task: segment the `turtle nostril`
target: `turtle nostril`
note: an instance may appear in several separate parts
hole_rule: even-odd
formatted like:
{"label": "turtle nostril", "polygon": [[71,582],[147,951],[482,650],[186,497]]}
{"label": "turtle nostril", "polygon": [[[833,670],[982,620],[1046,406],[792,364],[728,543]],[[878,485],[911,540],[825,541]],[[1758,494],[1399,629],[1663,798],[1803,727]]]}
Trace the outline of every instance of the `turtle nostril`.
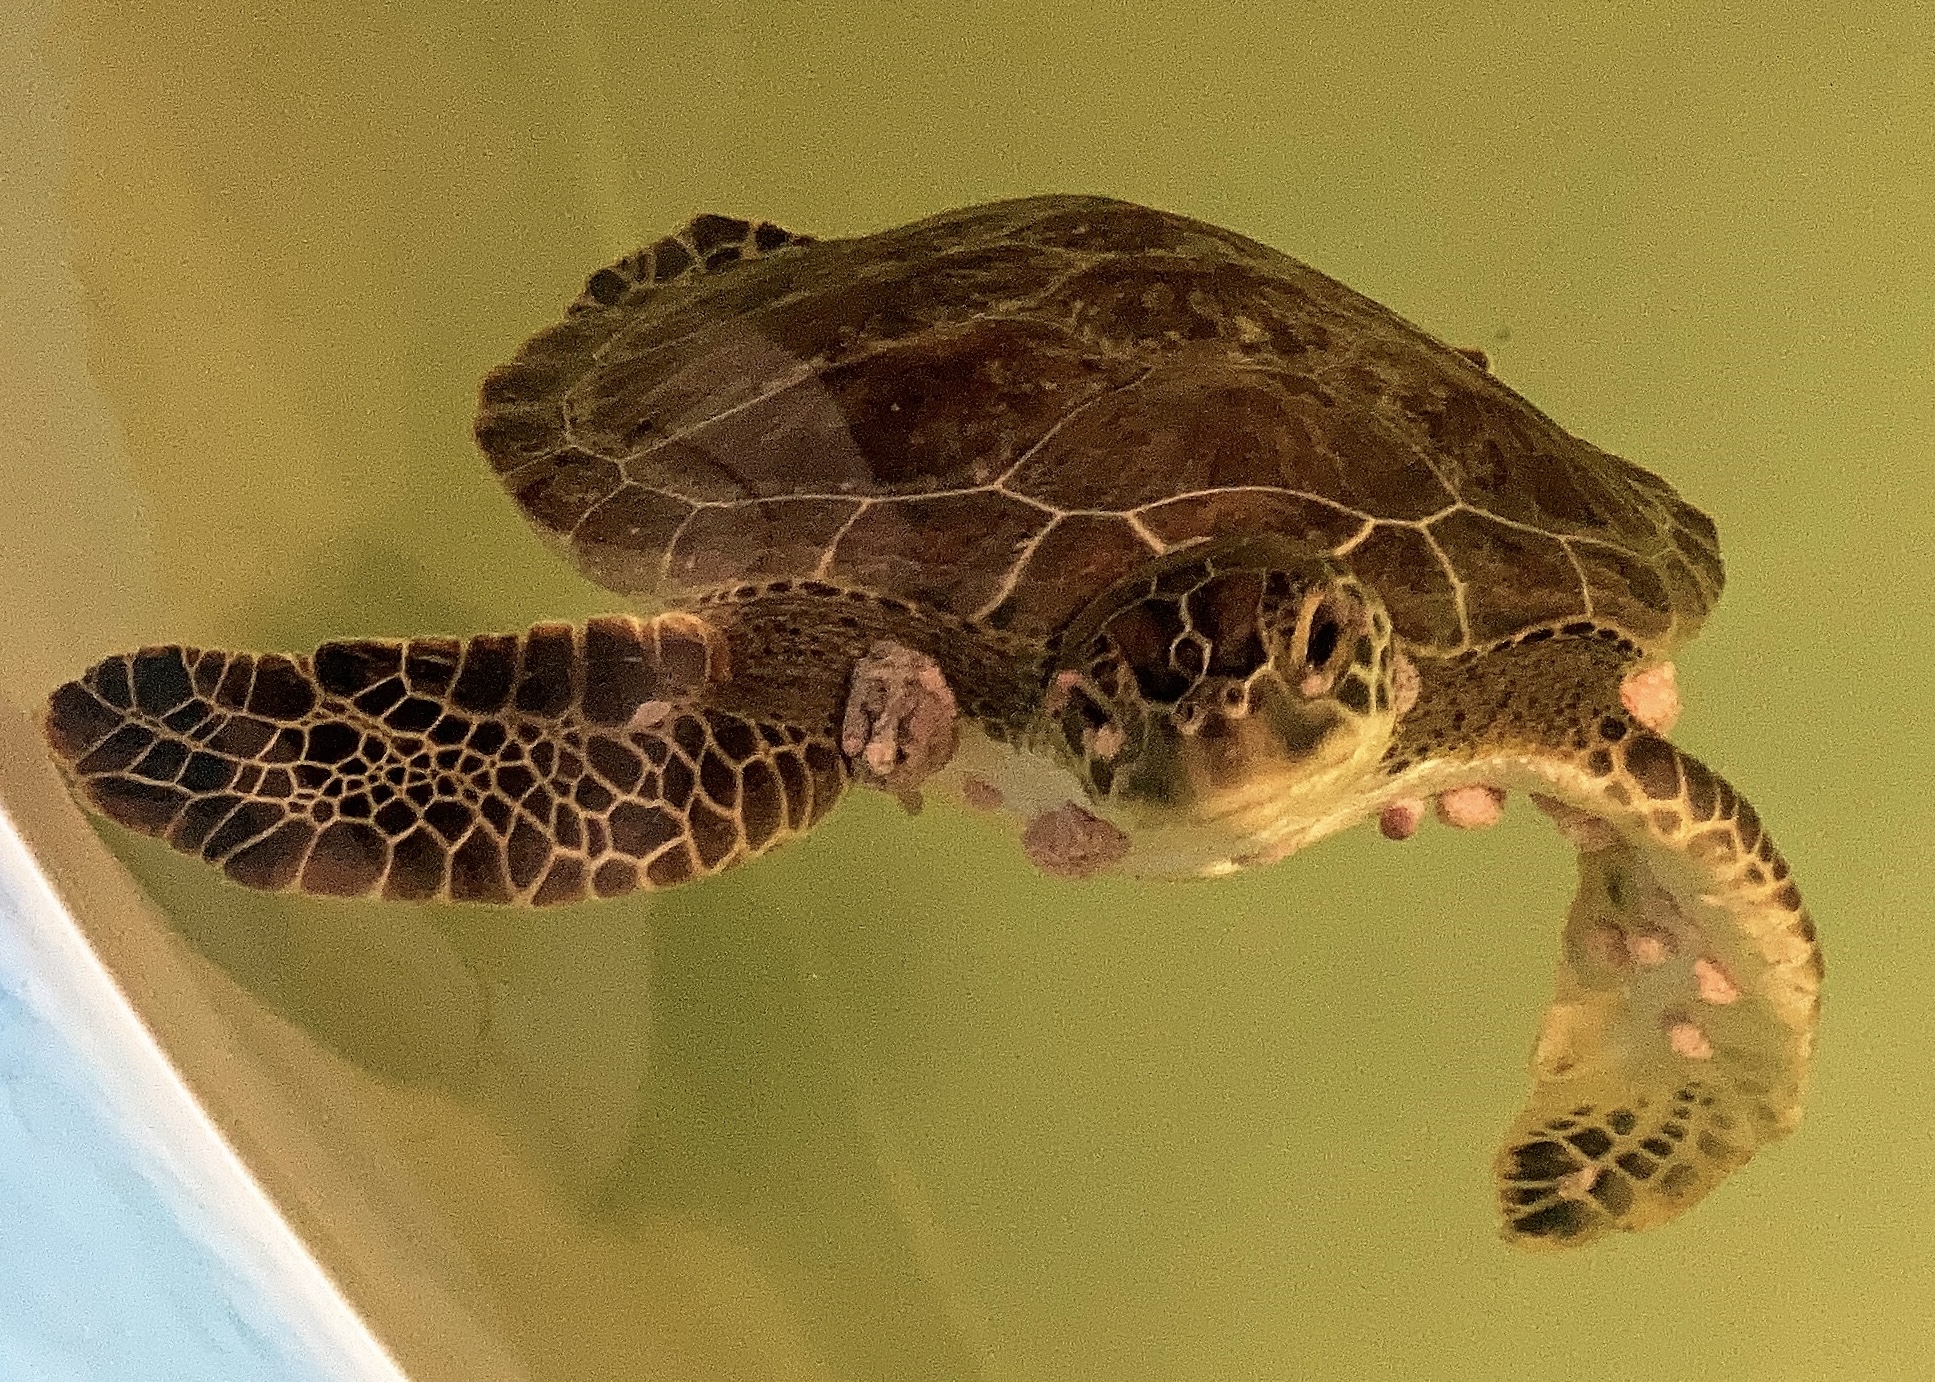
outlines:
{"label": "turtle nostril", "polygon": [[1312,668],[1320,668],[1327,664],[1336,651],[1341,637],[1341,631],[1336,621],[1326,614],[1320,614],[1317,622],[1313,627],[1308,646],[1307,661]]}

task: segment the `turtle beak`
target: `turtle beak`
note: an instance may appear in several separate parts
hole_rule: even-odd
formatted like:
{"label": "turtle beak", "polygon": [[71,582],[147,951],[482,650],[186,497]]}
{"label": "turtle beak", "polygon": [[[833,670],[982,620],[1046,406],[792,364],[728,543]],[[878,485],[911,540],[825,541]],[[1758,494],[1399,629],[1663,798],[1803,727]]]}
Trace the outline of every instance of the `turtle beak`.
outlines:
{"label": "turtle beak", "polygon": [[1239,697],[1232,697],[1218,679],[1207,679],[1170,712],[1148,717],[1133,763],[1125,763],[1116,780],[1116,796],[1172,806],[1203,808],[1217,815],[1216,800],[1233,792],[1247,793],[1261,781],[1281,781],[1285,776],[1330,766],[1348,756],[1347,736],[1339,734],[1347,719],[1331,698],[1305,699],[1268,674],[1250,680]]}
{"label": "turtle beak", "polygon": [[1274,674],[1257,677],[1241,707],[1223,707],[1198,717],[1191,728],[1180,727],[1183,759],[1202,796],[1210,796],[1252,781],[1259,775],[1326,764],[1332,756],[1325,748],[1336,743],[1345,717],[1330,697],[1308,698],[1290,691]]}

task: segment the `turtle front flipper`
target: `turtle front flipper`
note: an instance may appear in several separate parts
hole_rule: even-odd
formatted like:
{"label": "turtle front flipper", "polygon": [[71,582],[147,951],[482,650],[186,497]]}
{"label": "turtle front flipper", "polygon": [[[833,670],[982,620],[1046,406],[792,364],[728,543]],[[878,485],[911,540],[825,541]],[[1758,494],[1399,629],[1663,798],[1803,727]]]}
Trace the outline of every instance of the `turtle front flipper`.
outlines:
{"label": "turtle front flipper", "polygon": [[1799,1120],[1817,1017],[1822,966],[1814,929],[1787,867],[1750,805],[1704,765],[1655,735],[1608,716],[1585,751],[1524,757],[1487,764],[1486,782],[1529,790],[1579,848],[1579,888],[1568,913],[1554,1001],[1544,1016],[1531,1063],[1537,1086],[1497,1157],[1496,1174],[1506,1238],[1530,1247],[1568,1245],[1665,1222],[1693,1205],[1760,1146],[1789,1132]]}
{"label": "turtle front flipper", "polygon": [[1531,793],[1579,850],[1579,885],[1566,920],[1555,998],[1544,1016],[1532,1059],[1535,1087],[1494,1166],[1506,1238],[1527,1247],[1563,1246],[1661,1223],[1688,1209],[1761,1146],[1788,1133],[1799,1120],[1818,1015],[1822,965],[1814,929],[1787,867],[1751,806],[1711,770],[1642,725],[1621,701],[1635,653],[1621,638],[1535,634],[1453,659],[1420,661],[1421,694],[1392,741],[1385,792],[1372,809],[1475,786]]}
{"label": "turtle front flipper", "polygon": [[324,643],[312,657],[236,654],[168,645],[108,658],[49,698],[45,734],[85,803],[111,819],[221,867],[230,878],[255,888],[325,895],[548,905],[672,885],[719,871],[805,831],[830,809],[848,779],[830,724],[806,726],[734,711],[724,641],[708,622],[676,612],[651,620],[609,615],[582,627],[546,623],[512,636]]}
{"label": "turtle front flipper", "polygon": [[1566,915],[1558,986],[1533,1048],[1534,1095],[1508,1133],[1495,1165],[1505,1238],[1530,1248],[1576,1246],[1617,1229],[1644,1229],[1683,1213],[1766,1143],[1791,1131],[1799,1120],[1821,990],[1821,951],[1787,866],[1749,803],[1703,763],[1619,716],[1604,716],[1589,747],[1527,751],[1467,761],[1459,777],[1530,793],[1579,849],[1579,888]]}

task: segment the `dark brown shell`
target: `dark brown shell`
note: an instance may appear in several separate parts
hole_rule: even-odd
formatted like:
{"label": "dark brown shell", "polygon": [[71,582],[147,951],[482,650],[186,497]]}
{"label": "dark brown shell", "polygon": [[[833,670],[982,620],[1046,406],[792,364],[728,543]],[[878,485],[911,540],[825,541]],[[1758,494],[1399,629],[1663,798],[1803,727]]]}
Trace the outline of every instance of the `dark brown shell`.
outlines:
{"label": "dark brown shell", "polygon": [[1474,362],[1350,289],[1275,250],[1201,222],[1103,198],[1051,196],[965,209],[872,236],[814,243],[767,225],[709,216],[594,277],[564,322],[541,333],[485,382],[476,435],[512,494],[538,527],[564,538],[588,575],[616,590],[685,600],[726,585],[810,576],[931,604],[999,628],[1048,638],[1105,587],[1151,557],[1202,537],[1277,530],[1335,554],[1384,595],[1398,630],[1419,650],[1450,652],[1549,624],[1589,618],[1660,650],[1692,633],[1720,593],[1722,574],[1714,526],[1661,479],[1570,435]]}

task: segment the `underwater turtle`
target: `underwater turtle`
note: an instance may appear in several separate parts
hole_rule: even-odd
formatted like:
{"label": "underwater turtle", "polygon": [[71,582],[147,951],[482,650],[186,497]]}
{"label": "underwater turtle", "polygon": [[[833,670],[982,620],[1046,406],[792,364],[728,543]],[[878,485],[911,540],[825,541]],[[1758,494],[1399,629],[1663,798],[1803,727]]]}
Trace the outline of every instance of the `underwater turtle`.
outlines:
{"label": "underwater turtle", "polygon": [[592,276],[566,315],[484,380],[475,436],[516,503],[596,581],[664,609],[510,634],[328,642],[306,657],[159,646],[107,659],[51,696],[45,733],[87,805],[265,890],[545,906],[679,884],[743,862],[811,829],[854,781],[1009,812],[1031,859],[1056,874],[1212,875],[1279,857],[1367,818],[1402,837],[1433,798],[1451,821],[1481,825],[1507,790],[1529,790],[1579,848],[1579,885],[1565,923],[1557,990],[1533,1052],[1534,1090],[1494,1168],[1507,1238],[1532,1245],[1573,1243],[1670,1219],[1798,1119],[1818,1005],[1820,952],[1788,869],[1745,799],[1665,738],[1671,652],[1701,626],[1723,584],[1714,525],[1659,478],[1573,437],[1460,352],[1306,265],[1228,230],[1110,199],[1050,196],[963,209],[876,235],[819,242],[763,222],[708,215]]}

